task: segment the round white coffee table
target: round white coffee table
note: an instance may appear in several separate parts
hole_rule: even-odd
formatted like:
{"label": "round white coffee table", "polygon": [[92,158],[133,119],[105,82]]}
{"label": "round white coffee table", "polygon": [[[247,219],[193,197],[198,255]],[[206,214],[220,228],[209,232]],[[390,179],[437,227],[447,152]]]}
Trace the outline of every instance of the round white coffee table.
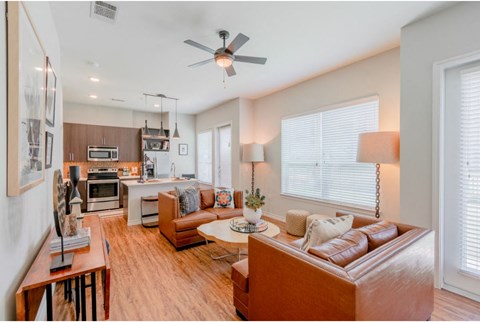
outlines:
{"label": "round white coffee table", "polygon": [[[241,253],[241,249],[248,248],[248,239],[249,233],[236,232],[230,228],[230,223],[231,219],[224,220],[218,220],[208,223],[200,225],[197,229],[199,235],[205,238],[208,246],[208,241],[214,241],[221,246],[229,248],[237,248],[239,252],[216,257],[211,256],[214,259],[220,259],[229,256],[238,255],[239,261],[241,255],[246,255]],[[264,231],[260,233],[270,237],[276,237],[280,232],[280,228],[271,222],[268,222],[268,228]]]}

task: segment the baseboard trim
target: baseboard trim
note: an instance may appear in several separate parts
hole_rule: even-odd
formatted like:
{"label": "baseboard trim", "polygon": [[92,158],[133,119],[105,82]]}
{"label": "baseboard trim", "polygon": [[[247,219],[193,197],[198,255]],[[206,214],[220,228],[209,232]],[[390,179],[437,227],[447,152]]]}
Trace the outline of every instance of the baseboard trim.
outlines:
{"label": "baseboard trim", "polygon": [[268,212],[263,212],[263,214],[265,217],[269,217],[280,221],[283,222],[287,221],[286,220],[285,217],[280,215]]}

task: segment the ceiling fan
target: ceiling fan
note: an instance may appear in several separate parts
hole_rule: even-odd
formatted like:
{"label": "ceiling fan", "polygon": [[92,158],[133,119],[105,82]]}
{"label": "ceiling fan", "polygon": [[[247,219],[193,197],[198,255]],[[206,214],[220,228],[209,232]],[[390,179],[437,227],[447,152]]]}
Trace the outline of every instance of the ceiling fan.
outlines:
{"label": "ceiling fan", "polygon": [[208,52],[214,55],[214,57],[188,66],[191,67],[197,67],[215,61],[220,67],[224,68],[229,77],[236,75],[235,70],[232,65],[234,61],[239,62],[259,64],[265,64],[268,58],[234,55],[234,53],[244,45],[250,38],[241,33],[239,33],[231,43],[226,48],[226,39],[228,39],[230,35],[228,31],[222,30],[218,32],[220,39],[223,39],[223,47],[216,50],[210,48],[191,40],[184,41],[185,43]]}

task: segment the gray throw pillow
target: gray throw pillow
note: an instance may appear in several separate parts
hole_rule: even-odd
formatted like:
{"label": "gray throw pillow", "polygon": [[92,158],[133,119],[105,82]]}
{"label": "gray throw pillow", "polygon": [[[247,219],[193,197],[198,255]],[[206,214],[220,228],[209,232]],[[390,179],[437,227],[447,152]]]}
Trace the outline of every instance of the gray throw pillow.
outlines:
{"label": "gray throw pillow", "polygon": [[193,187],[188,187],[184,189],[182,188],[175,187],[176,193],[179,199],[180,213],[181,217],[184,217],[186,215],[199,210],[199,203],[198,190]]}

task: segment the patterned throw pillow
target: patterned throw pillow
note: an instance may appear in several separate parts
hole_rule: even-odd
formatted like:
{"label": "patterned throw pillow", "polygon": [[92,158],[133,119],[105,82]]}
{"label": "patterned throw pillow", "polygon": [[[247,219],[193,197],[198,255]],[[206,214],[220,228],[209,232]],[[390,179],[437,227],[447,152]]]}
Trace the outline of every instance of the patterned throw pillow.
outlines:
{"label": "patterned throw pillow", "polygon": [[314,219],[308,228],[305,235],[305,239],[301,248],[302,250],[307,251],[310,247],[314,247],[320,245],[325,242],[329,240],[339,236],[351,229],[353,221],[353,215],[344,216],[320,220]]}
{"label": "patterned throw pillow", "polygon": [[226,189],[228,188],[223,189],[215,188],[215,201],[214,208],[235,208],[234,201],[234,189]]}
{"label": "patterned throw pillow", "polygon": [[180,213],[181,217],[184,217],[186,215],[199,210],[199,203],[198,190],[193,187],[188,187],[184,189],[182,188],[175,187],[176,193],[179,199]]}

